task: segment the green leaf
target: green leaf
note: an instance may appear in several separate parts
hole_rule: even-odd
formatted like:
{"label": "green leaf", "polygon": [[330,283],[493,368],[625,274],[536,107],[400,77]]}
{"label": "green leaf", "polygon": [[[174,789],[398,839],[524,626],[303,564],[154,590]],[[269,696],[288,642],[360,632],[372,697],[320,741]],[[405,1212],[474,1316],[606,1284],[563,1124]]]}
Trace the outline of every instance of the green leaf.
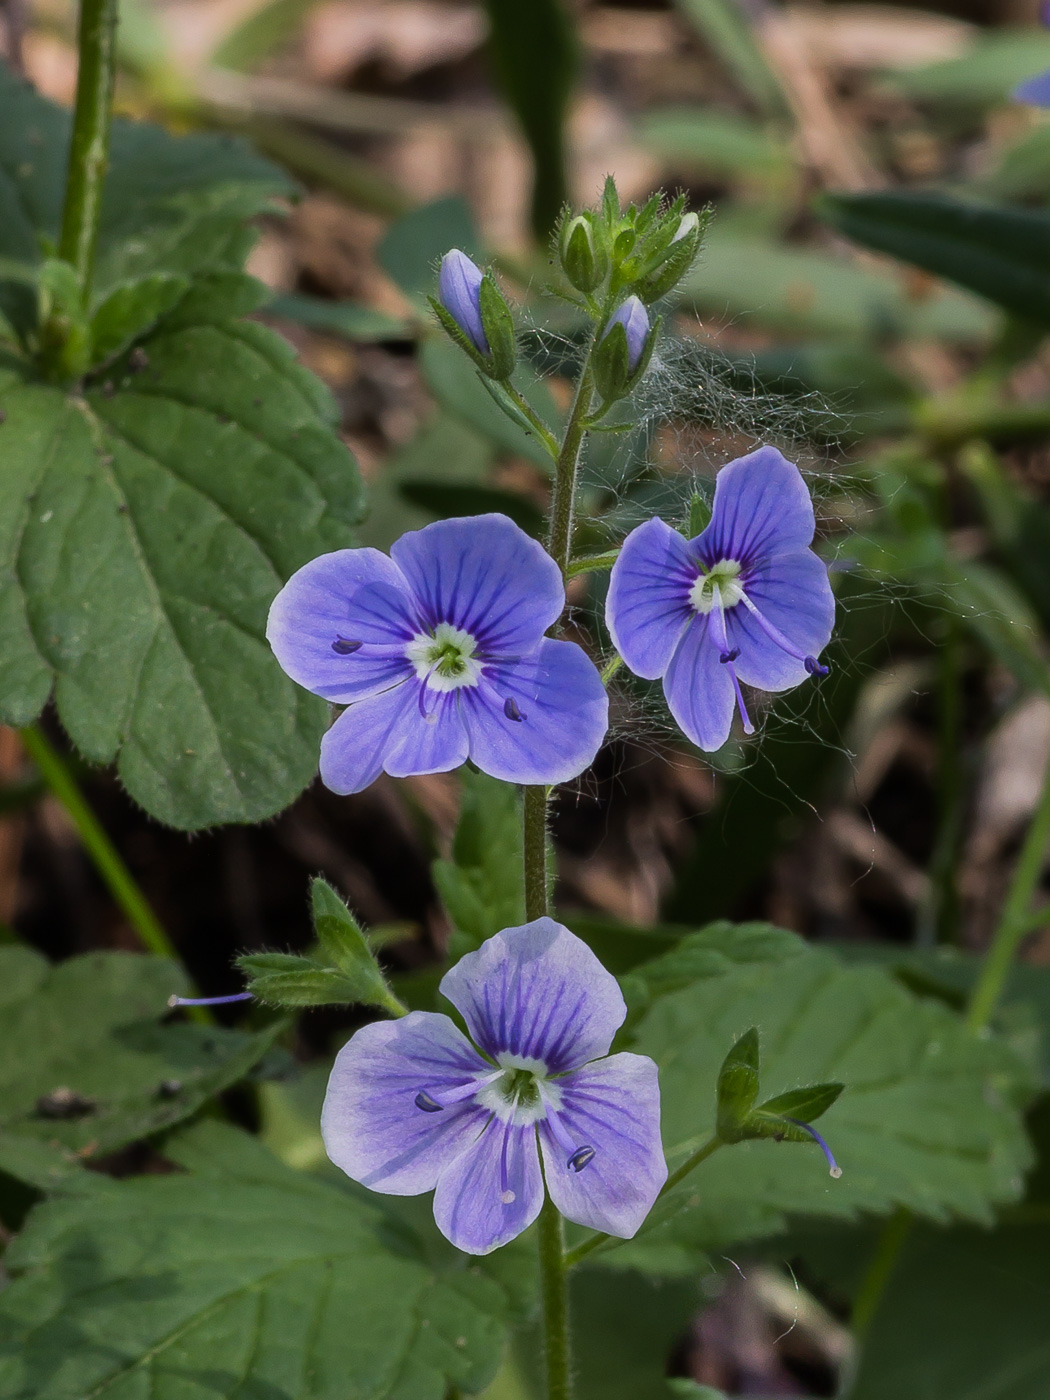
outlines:
{"label": "green leaf", "polygon": [[532,0],[525,6],[518,0],[484,0],[490,28],[489,48],[494,71],[504,96],[521,125],[533,157],[532,229],[540,244],[549,238],[568,196],[565,165],[564,130],[569,101],[579,68],[579,49],[571,13],[562,0]]}
{"label": "green leaf", "polygon": [[[435,337],[424,341],[420,355],[420,365],[427,385],[444,408],[504,451],[526,458],[549,473],[552,467],[550,454],[534,433],[528,432],[506,415],[489,394],[472,362],[453,343]],[[542,380],[523,366],[518,370],[516,386],[545,423],[553,425],[558,422],[558,415],[548,389]]]}
{"label": "green leaf", "polygon": [[452,860],[437,859],[432,866],[433,878],[446,909],[456,928],[449,953],[456,958],[501,930],[524,922],[524,884],[520,793],[516,787],[466,767],[461,772],[462,783],[460,815],[453,844]]}
{"label": "green leaf", "polygon": [[457,248],[476,259],[480,256],[480,240],[468,206],[461,196],[452,196],[432,202],[396,220],[387,231],[377,248],[378,262],[404,292],[422,300],[436,289],[439,260],[452,248]]}
{"label": "green leaf", "polygon": [[788,147],[762,124],[746,117],[699,107],[668,107],[651,109],[640,118],[640,135],[646,145],[677,167],[723,176],[759,178],[764,181],[782,181],[791,174],[792,158]]}
{"label": "green leaf", "polygon": [[91,323],[93,363],[101,363],[117,355],[156,324],[161,317],[173,309],[189,289],[188,278],[165,273],[157,273],[135,282],[123,284],[114,289],[95,311]]}
{"label": "green leaf", "polygon": [[440,518],[468,516],[496,512],[506,515],[523,530],[534,538],[540,538],[544,534],[545,518],[540,508],[531,500],[517,493],[472,483],[438,482],[416,479],[402,481],[398,488],[406,500]]}
{"label": "green leaf", "polygon": [[977,31],[969,51],[960,57],[896,72],[891,79],[894,87],[916,99],[978,109],[1005,102],[1018,84],[1050,68],[1050,36],[1033,28],[1026,29]]}
{"label": "green leaf", "polygon": [[726,1056],[719,1071],[716,1088],[716,1119],[719,1136],[727,1143],[736,1141],[759,1092],[759,1044],[757,1030],[752,1026],[735,1042]]}
{"label": "green leaf", "polygon": [[472,1393],[482,1388],[495,1371],[516,1304],[503,1280],[509,1260],[466,1260],[429,1229],[422,1235],[398,1218],[398,1208],[355,1188],[345,1189],[288,1168],[247,1135],[225,1125],[206,1122],[165,1147],[180,1172],[103,1183],[88,1198],[57,1199],[37,1208],[4,1262],[14,1278],[0,1298],[0,1397],[34,1396],[34,1400],[111,1399],[136,1394],[192,1394],[200,1400],[225,1400],[235,1393],[314,1400],[345,1400],[349,1394],[375,1400],[443,1400],[451,1386]]}
{"label": "green leaf", "polygon": [[[759,1028],[763,1085],[778,1094],[833,1078],[847,1087],[821,1127],[844,1171],[841,1180],[831,1181],[817,1148],[770,1141],[748,1141],[721,1150],[658,1204],[636,1241],[608,1257],[667,1269],[693,1251],[714,1250],[776,1231],[790,1215],[851,1219],[861,1212],[882,1214],[901,1205],[926,1218],[989,1221],[993,1205],[1018,1198],[1030,1156],[1018,1109],[1028,1091],[1027,1071],[1005,1045],[974,1037],[956,1015],[938,1003],[917,999],[880,969],[843,967],[834,956],[772,928],[765,959],[732,964],[735,931],[724,925],[719,938],[707,929],[633,975],[650,983],[656,998],[631,1033],[629,1047],[653,1057],[660,1067],[663,1135],[671,1168],[708,1138],[715,1125],[716,1083],[726,1046],[749,1025]],[[694,981],[681,982],[692,957],[698,970]],[[719,941],[725,950],[720,972],[716,954]],[[747,941],[757,950],[754,930]]]}
{"label": "green leaf", "polygon": [[699,266],[682,285],[683,297],[701,312],[777,330],[839,336],[875,343],[891,335],[942,338],[951,342],[981,340],[991,334],[995,318],[985,305],[951,288],[937,289],[921,300],[909,296],[898,275],[887,269],[865,266],[824,252],[784,246],[743,229],[735,229],[724,218],[708,233]]}
{"label": "green leaf", "polygon": [[[290,195],[294,188],[281,170],[254,153],[245,143],[220,135],[173,136],[151,124],[116,121],[113,126],[110,159],[100,220],[94,290],[97,303],[119,286],[161,271],[186,276],[208,267],[238,265],[254,238],[243,225],[278,195]],[[41,258],[41,238],[56,242],[61,219],[70,120],[68,112],[41,97],[0,63],[0,255],[37,263]]]}
{"label": "green leaf", "polygon": [[292,321],[309,328],[342,336],[351,341],[362,343],[407,339],[415,334],[415,324],[404,318],[398,318],[355,302],[327,300],[298,293],[276,295],[263,308],[265,315]]}
{"label": "green leaf", "polygon": [[[56,1144],[89,1155],[106,1153],[185,1120],[211,1098],[246,1075],[270,1047],[278,1026],[253,1035],[189,1023],[162,1024],[170,994],[187,990],[185,977],[178,965],[160,957],[114,952],[77,956],[55,966],[23,947],[0,947],[0,1043],[17,1050],[0,1065],[0,1128],[6,1141],[24,1138]],[[0,1167],[15,1175],[26,1169],[0,1152]]]}
{"label": "green leaf", "polygon": [[916,1229],[908,1239],[860,1352],[858,1369],[847,1400],[892,1400],[919,1393],[927,1400],[1039,1400],[1050,1388],[1050,1357],[1046,1329],[1046,1300],[1050,1287],[1050,1225],[1043,1211],[1033,1219],[1001,1224],[993,1231],[964,1228],[949,1230]]}
{"label": "green leaf", "polygon": [[[59,715],[75,745],[90,761],[113,762],[132,797],[157,818],[183,829],[264,818],[293,800],[314,774],[327,708],[283,676],[264,639],[269,602],[292,571],[321,551],[346,545],[361,503],[354,462],[329,427],[327,392],[299,366],[289,345],[256,323],[211,320],[216,308],[193,292],[200,318],[196,324],[184,302],[133,355],[82,394],[69,396],[0,369],[0,443],[6,468],[0,479],[0,714],[7,723],[26,724],[38,714],[53,687]],[[234,301],[257,283],[225,274],[208,288]]]}
{"label": "green leaf", "polygon": [[790,111],[778,79],[769,65],[756,39],[748,13],[736,0],[674,0],[678,9],[716,54],[759,108],[768,116],[788,119]]}
{"label": "green leaf", "polygon": [[1050,325],[1050,215],[1033,210],[1005,209],[969,203],[934,193],[893,192],[856,195],[824,195],[817,201],[817,212],[837,229],[860,244],[894,256],[962,286],[1027,319]]}

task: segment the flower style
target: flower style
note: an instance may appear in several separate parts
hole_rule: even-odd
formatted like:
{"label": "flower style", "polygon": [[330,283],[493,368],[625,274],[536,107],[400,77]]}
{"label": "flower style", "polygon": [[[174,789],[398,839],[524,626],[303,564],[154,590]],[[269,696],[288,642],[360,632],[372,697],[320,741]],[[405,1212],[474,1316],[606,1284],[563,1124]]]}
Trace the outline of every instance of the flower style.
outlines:
{"label": "flower style", "polygon": [[400,537],[387,556],[372,548],[348,549],[320,556],[296,572],[272,603],[266,634],[280,665],[296,682],[333,703],[348,706],[322,739],[320,769],[324,784],[341,795],[360,791],[384,771],[397,777],[452,770],[469,758],[484,772],[507,781],[552,785],[578,776],[593,760],[607,729],[608,700],[596,669],[580,646],[543,636],[564,608],[564,588],[558,567],[540,546],[504,515],[488,515],[440,521]]}
{"label": "flower style", "polygon": [[816,659],[831,637],[835,604],[825,565],[810,547],[816,527],[812,503],[799,469],[768,445],[727,465],[717,476],[712,518],[700,536],[688,541],[659,519],[651,519],[628,535],[611,575],[606,617],[615,646],[630,669],[645,679],[663,678],[664,694],[677,724],[702,750],[715,751],[727,741],[736,705],[746,733],[753,732],[739,682],[769,691],[783,691],[826,669]]}
{"label": "flower style", "polygon": [[370,1023],[355,1034],[335,1059],[321,1119],[328,1156],[351,1178],[380,1193],[412,1196],[434,1189],[434,1215],[440,1231],[460,1250],[485,1255],[519,1235],[539,1215],[545,1186],[556,1208],[570,1220],[628,1239],[639,1229],[668,1175],[660,1140],[657,1066],[649,1058],[629,1053],[606,1054],[627,1010],[616,981],[582,940],[548,917],[498,933],[445,974],[439,989],[462,1014],[474,1044],[443,1014],[415,1011],[396,1021]]}

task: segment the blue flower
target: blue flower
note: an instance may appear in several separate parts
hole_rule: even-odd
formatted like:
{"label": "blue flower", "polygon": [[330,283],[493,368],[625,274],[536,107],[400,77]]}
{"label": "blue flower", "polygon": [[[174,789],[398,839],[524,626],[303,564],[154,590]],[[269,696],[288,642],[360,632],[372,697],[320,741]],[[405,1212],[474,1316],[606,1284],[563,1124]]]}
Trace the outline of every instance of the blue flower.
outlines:
{"label": "blue flower", "polygon": [[416,1011],[396,1021],[371,1023],[358,1031],[336,1057],[321,1118],[328,1156],[351,1178],[380,1193],[410,1196],[433,1190],[437,1226],[452,1243],[469,1254],[486,1254],[520,1234],[540,1213],[545,1185],[555,1206],[569,1220],[628,1239],[639,1229],[668,1175],[660,1138],[657,1065],[649,1058],[625,1052],[604,1058],[627,1011],[616,981],[582,940],[548,917],[498,933],[445,974],[439,989],[462,1014],[473,1043],[445,1015]]}
{"label": "blue flower", "polygon": [[322,740],[320,766],[323,783],[338,794],[361,791],[384,770],[395,777],[451,770],[470,758],[484,773],[513,782],[554,785],[579,775],[593,760],[607,729],[608,701],[597,670],[580,646],[543,636],[565,607],[560,570],[540,546],[504,515],[492,514],[440,521],[400,537],[387,556],[372,548],[342,550],[318,557],[299,570],[276,597],[270,611],[266,635],[281,666],[299,684],[335,704],[348,706]]}
{"label": "blue flower", "polygon": [[717,751],[728,738],[735,704],[747,733],[753,732],[739,682],[768,691],[783,691],[826,669],[816,659],[831,637],[835,605],[824,563],[810,548],[815,526],[813,507],[800,471],[774,448],[764,447],[727,465],[717,476],[712,519],[699,537],[688,541],[660,520],[653,518],[629,534],[612,572],[605,616],[615,645],[631,671],[649,680],[661,677],[670,711],[686,735],[703,750]]}
{"label": "blue flower", "polygon": [[1050,72],[1044,72],[1023,82],[1013,89],[1011,96],[1016,101],[1041,107],[1050,107]]}
{"label": "blue flower", "polygon": [[441,302],[480,354],[489,356],[490,348],[483,324],[480,309],[480,289],[484,274],[462,250],[452,249],[442,258],[439,274],[439,296]]}

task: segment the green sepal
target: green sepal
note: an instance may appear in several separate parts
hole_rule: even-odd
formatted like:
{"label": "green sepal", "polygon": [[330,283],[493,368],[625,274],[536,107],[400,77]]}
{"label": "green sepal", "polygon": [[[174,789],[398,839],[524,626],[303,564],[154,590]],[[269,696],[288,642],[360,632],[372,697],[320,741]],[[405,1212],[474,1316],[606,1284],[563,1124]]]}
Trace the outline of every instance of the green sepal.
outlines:
{"label": "green sepal", "polygon": [[614,177],[609,174],[604,183],[601,204],[602,217],[609,228],[613,228],[619,221],[621,217],[621,208],[619,196]]}
{"label": "green sepal", "polygon": [[759,1045],[757,1028],[751,1027],[741,1035],[728,1052],[719,1071],[716,1093],[716,1129],[718,1137],[725,1143],[739,1142],[746,1136],[745,1125],[752,1110],[759,1091]]}
{"label": "green sepal", "polygon": [[335,969],[308,957],[278,953],[245,954],[235,961],[247,980],[247,990],[258,1000],[273,1007],[294,1008],[310,1006],[355,1004],[361,1002],[354,982]]}
{"label": "green sepal", "polygon": [[694,492],[690,501],[688,517],[686,526],[687,538],[694,539],[702,533],[709,523],[712,515],[712,506],[702,495]]}
{"label": "green sepal", "polygon": [[[670,242],[654,261],[652,268],[633,285],[632,289],[646,305],[654,303],[672,291],[692,267],[705,235],[711,212],[705,209],[697,218],[697,223],[691,232],[676,240],[673,235]],[[682,216],[677,216],[676,221],[680,224]]]}
{"label": "green sepal", "polygon": [[662,320],[658,317],[652,324],[637,364],[632,372],[629,367],[629,355],[626,331],[622,323],[617,322],[598,342],[593,353],[591,363],[596,387],[603,401],[608,404],[626,397],[640,381],[648,369]]}
{"label": "green sepal", "polygon": [[345,904],[333,888],[323,878],[315,877],[311,884],[311,903],[314,926],[321,949],[334,966],[354,989],[353,1001],[375,1005],[389,1005],[392,995],[365,935]]}
{"label": "green sepal", "polygon": [[516,333],[512,314],[490,271],[486,271],[479,288],[479,309],[483,328],[490,347],[490,356],[483,359],[483,373],[498,381],[508,380],[513,371],[517,360]]}
{"label": "green sepal", "polygon": [[822,1116],[837,1100],[844,1088],[843,1083],[834,1081],[815,1084],[783,1093],[767,1100],[754,1111],[758,1114],[795,1118],[808,1124]]}
{"label": "green sepal", "polygon": [[571,285],[585,293],[591,293],[603,282],[608,271],[609,258],[604,239],[594,225],[593,216],[583,212],[564,224],[559,239],[559,249],[562,268]]}
{"label": "green sepal", "polygon": [[482,373],[488,374],[490,361],[480,353],[452,315],[436,297],[428,296],[427,301],[442,327],[456,345],[468,355]]}

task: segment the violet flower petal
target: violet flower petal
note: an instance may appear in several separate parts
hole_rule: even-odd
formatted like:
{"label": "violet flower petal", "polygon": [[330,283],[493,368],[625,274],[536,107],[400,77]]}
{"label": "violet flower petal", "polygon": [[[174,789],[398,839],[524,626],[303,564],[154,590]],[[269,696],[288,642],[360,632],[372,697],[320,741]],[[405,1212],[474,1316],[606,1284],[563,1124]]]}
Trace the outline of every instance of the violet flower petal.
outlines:
{"label": "violet flower petal", "polygon": [[508,656],[532,648],[559,616],[564,606],[564,588],[559,568],[539,544],[501,513],[443,520],[405,534],[391,547],[391,555],[409,584],[428,624],[450,623],[476,637],[481,653]]}
{"label": "violet flower petal", "polygon": [[623,326],[626,337],[628,356],[628,371],[633,374],[640,360],[651,328],[647,311],[642,301],[636,296],[631,296],[624,301],[611,317],[601,336],[603,341],[616,324]]}
{"label": "violet flower petal", "polygon": [[1013,89],[1011,96],[1016,101],[1042,107],[1050,107],[1050,72],[1045,72],[1026,80]]}
{"label": "violet flower petal", "polygon": [[626,1015],[626,1006],[617,982],[585,943],[556,921],[546,917],[498,933],[475,951],[467,954],[441,979],[440,991],[462,1013],[474,1042],[493,1059],[503,1052],[541,1061],[550,1073],[563,1073],[607,1053],[613,1037]]}
{"label": "violet flower petal", "polygon": [[443,258],[440,266],[438,283],[439,299],[477,350],[485,356],[491,352],[480,314],[479,290],[483,277],[481,269],[460,249],[451,249]]}
{"label": "violet flower petal", "polygon": [[567,1165],[566,1151],[545,1121],[539,1130],[547,1189],[558,1210],[569,1220],[625,1239],[633,1236],[645,1219],[668,1175],[661,1142],[658,1069],[650,1058],[625,1052],[583,1067],[556,1083],[563,1102],[557,1118],[574,1145],[591,1147],[595,1154],[579,1172]]}
{"label": "violet flower petal", "polygon": [[649,680],[663,675],[690,619],[696,614],[688,598],[698,573],[686,540],[663,521],[654,517],[632,531],[625,541],[612,571],[606,606],[606,620],[615,648],[633,673]]}
{"label": "violet flower petal", "polygon": [[[275,597],[269,612],[266,635],[279,664],[296,683],[337,704],[385,689],[412,670],[404,657],[404,645],[419,630],[414,604],[405,581],[395,563],[374,548],[346,549],[319,556],[298,570]],[[362,645],[343,655],[333,648],[341,643]]]}
{"label": "violet flower petal", "polygon": [[729,736],[736,702],[729,669],[720,660],[721,646],[713,631],[712,620],[714,613],[695,616],[672,658],[663,682],[664,694],[673,717],[685,734],[700,748],[708,752],[715,752],[724,745]]}
{"label": "violet flower petal", "polygon": [[[461,765],[468,757],[468,736],[463,721],[459,700],[462,691],[440,692],[428,690],[411,681],[408,688],[415,688],[417,695],[417,715],[408,717],[403,738],[386,757],[383,764],[384,770],[394,778],[449,771]],[[418,710],[420,702],[425,708],[425,715]]]}
{"label": "violet flower petal", "polygon": [[708,566],[726,558],[744,563],[781,553],[794,553],[810,545],[815,531],[815,518],[809,491],[798,468],[773,447],[765,446],[728,464],[718,472],[711,521],[694,544],[698,554]]}
{"label": "violet flower petal", "polygon": [[478,1142],[444,1169],[438,1181],[433,1204],[435,1220],[441,1233],[460,1250],[471,1255],[485,1255],[516,1237],[536,1219],[543,1204],[543,1186],[534,1124],[521,1127],[492,1118]]}
{"label": "violet flower petal", "polygon": [[591,765],[608,729],[608,698],[597,669],[580,646],[567,641],[544,639],[534,651],[518,660],[487,665],[478,687],[464,687],[458,692],[470,745],[470,757],[484,772],[509,782],[553,785],[571,780]]}
{"label": "violet flower petal", "polygon": [[[809,549],[795,554],[775,556],[749,573],[746,588],[747,596],[772,626],[804,656],[817,657],[830,640],[833,629],[835,604],[825,563]],[[773,693],[798,685],[809,677],[803,660],[795,659],[770,637],[742,602],[726,612],[727,633],[731,648],[739,648],[740,654],[735,663],[738,676],[745,683]]]}
{"label": "violet flower petal", "polygon": [[320,776],[325,786],[341,796],[359,792],[371,784],[383,769],[387,756],[394,752],[411,729],[424,722],[418,711],[419,681],[411,679],[381,693],[356,702],[344,711],[322,738],[320,753]]}
{"label": "violet flower petal", "polygon": [[356,1182],[391,1195],[415,1195],[432,1189],[445,1169],[478,1139],[490,1115],[468,1098],[432,1114],[417,1108],[415,1098],[420,1091],[451,1089],[492,1070],[446,1015],[416,1011],[398,1020],[372,1022],[356,1032],[338,1054],[329,1082],[321,1118],[322,1132],[329,1158]]}

